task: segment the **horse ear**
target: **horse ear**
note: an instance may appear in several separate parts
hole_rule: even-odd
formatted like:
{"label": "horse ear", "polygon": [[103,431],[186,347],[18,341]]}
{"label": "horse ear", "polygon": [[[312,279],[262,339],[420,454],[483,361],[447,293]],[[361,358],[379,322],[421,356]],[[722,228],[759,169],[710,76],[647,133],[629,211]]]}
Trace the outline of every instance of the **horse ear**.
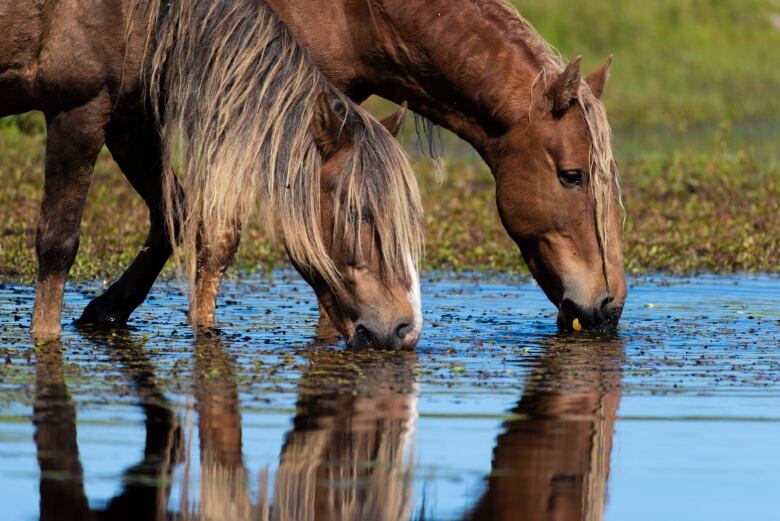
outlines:
{"label": "horse ear", "polygon": [[343,116],[339,115],[339,111],[331,101],[326,93],[321,93],[315,104],[312,124],[311,128],[316,145],[323,156],[323,160],[331,157],[349,142],[349,137],[348,132],[345,126],[345,121]]}
{"label": "horse ear", "polygon": [[408,107],[407,102],[404,101],[396,112],[385,118],[381,121],[382,125],[395,137],[397,137],[402,125]]}
{"label": "horse ear", "polygon": [[578,98],[578,93],[581,81],[581,71],[580,67],[581,61],[581,56],[578,56],[567,65],[565,69],[555,81],[548,93],[553,103],[553,111],[560,114],[564,112],[574,104]]}
{"label": "horse ear", "polygon": [[613,55],[610,55],[602,66],[587,77],[585,81],[590,87],[595,96],[601,100],[609,77],[609,73],[613,59]]}

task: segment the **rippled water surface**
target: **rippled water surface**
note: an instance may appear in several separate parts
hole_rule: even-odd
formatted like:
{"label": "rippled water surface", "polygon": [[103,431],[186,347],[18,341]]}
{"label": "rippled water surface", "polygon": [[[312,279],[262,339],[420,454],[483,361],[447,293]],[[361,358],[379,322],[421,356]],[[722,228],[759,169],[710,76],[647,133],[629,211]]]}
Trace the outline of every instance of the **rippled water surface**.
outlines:
{"label": "rippled water surface", "polygon": [[[61,342],[35,344],[26,336],[34,293],[29,287],[0,285],[0,520],[54,519],[375,520],[778,520],[780,509],[780,280],[768,278],[635,279],[618,339],[555,335],[553,310],[536,286],[511,280],[437,279],[424,282],[426,329],[416,353],[350,352],[326,339],[315,340],[318,313],[310,290],[292,274],[278,273],[273,282],[257,280],[228,284],[221,301],[219,332],[194,338],[186,323],[184,300],[173,286],[158,285],[127,331],[97,334],[66,327]],[[69,291],[64,316],[75,317],[100,287],[88,286]]]}

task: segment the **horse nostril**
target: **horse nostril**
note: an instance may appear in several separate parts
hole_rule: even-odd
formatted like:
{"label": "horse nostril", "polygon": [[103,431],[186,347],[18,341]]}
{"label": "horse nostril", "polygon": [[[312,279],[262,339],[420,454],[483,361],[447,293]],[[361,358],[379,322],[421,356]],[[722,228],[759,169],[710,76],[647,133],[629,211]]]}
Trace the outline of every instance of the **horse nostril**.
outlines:
{"label": "horse nostril", "polygon": [[370,329],[363,325],[360,324],[356,326],[355,333],[352,344],[354,348],[363,349],[373,347],[375,347],[377,343],[377,337]]}
{"label": "horse nostril", "polygon": [[560,308],[561,311],[566,314],[572,316],[572,318],[576,318],[581,315],[581,311],[580,307],[571,300],[567,298],[562,301]]}
{"label": "horse nostril", "polygon": [[395,332],[396,336],[402,340],[406,338],[413,330],[412,324],[406,322],[402,322],[396,327]]}
{"label": "horse nostril", "polygon": [[602,300],[601,307],[602,310],[606,310],[610,304],[614,301],[614,297],[610,295],[606,297]]}

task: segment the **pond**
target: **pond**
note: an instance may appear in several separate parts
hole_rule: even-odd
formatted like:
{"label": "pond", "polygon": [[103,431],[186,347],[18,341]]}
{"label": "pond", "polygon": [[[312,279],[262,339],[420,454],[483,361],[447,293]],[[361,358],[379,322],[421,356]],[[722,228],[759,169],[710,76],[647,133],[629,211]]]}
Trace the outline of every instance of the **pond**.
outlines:
{"label": "pond", "polygon": [[[776,499],[780,477],[780,278],[762,277],[634,278],[618,338],[555,334],[553,309],[535,285],[509,278],[437,277],[424,281],[425,332],[415,353],[349,352],[317,326],[317,309],[309,288],[290,272],[277,272],[273,278],[228,283],[222,296],[219,330],[195,340],[185,320],[185,301],[174,285],[158,284],[127,330],[104,334],[65,327],[61,342],[33,343],[26,335],[34,291],[27,286],[0,285],[0,495],[4,520],[54,519],[377,520],[687,520],[780,519],[780,504]],[[99,285],[71,288],[66,297],[65,316],[77,316]]]}

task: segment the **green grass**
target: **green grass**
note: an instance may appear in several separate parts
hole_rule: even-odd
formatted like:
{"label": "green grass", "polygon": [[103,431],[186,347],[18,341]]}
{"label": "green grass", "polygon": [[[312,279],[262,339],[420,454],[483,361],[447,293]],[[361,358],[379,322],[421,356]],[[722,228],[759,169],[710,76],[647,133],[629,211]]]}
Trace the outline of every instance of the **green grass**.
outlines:
{"label": "green grass", "polygon": [[564,0],[513,0],[521,13],[568,59],[581,53],[586,71],[594,70],[611,52],[616,56],[606,98],[611,119],[616,127],[654,125],[681,128],[693,123],[780,117],[780,69],[777,65],[780,46],[780,0],[654,0],[645,2],[616,0],[590,0],[583,2]]}
{"label": "green grass", "polygon": [[[515,1],[516,6],[566,58],[582,53],[587,71],[598,66],[608,54],[615,53],[615,63],[605,102],[616,131],[628,219],[625,228],[627,269],[634,274],[661,270],[676,273],[749,271],[780,272],[780,210],[780,163],[758,158],[773,157],[780,123],[780,85],[780,0],[655,0],[651,2],[535,0]],[[495,207],[494,184],[485,166],[447,137],[445,179],[440,185],[428,160],[418,160],[416,166],[424,196],[428,222],[426,268],[430,270],[487,270],[521,272],[526,270],[517,249],[500,226]],[[0,120],[0,278],[30,282],[35,277],[34,233],[42,187],[44,125],[38,114]],[[72,274],[75,279],[115,278],[130,261],[144,240],[147,215],[142,204],[106,153],[98,161],[84,221],[81,248]],[[286,263],[283,250],[269,241],[257,226],[246,228],[237,264],[244,270],[269,269]],[[730,139],[728,128],[749,128],[761,119],[761,148],[749,132]],[[386,104],[373,102],[369,105],[382,115],[390,111]],[[680,140],[693,141],[692,152],[680,152]],[[752,152],[738,152],[725,145],[744,147]],[[412,148],[408,133],[404,141]]]}
{"label": "green grass", "polygon": [[[780,272],[780,213],[776,202],[780,199],[780,164],[753,160],[745,154],[730,152],[723,143],[706,154],[671,153],[622,163],[622,180],[627,217],[625,232],[626,265],[630,273],[662,271],[678,273],[706,272]],[[494,183],[486,165],[472,159],[447,161],[443,179],[438,178],[429,160],[421,159],[415,165],[423,194],[426,213],[426,270],[526,272],[518,250],[501,226],[495,206]],[[105,150],[98,160],[82,226],[81,247],[71,275],[75,280],[115,279],[129,263],[144,241],[148,212]],[[31,282],[35,276],[34,235],[43,181],[44,141],[32,118],[26,133],[13,124],[0,130],[0,279]],[[237,263],[242,271],[268,270],[287,264],[283,249],[269,240],[260,228],[251,224],[245,228]]]}

